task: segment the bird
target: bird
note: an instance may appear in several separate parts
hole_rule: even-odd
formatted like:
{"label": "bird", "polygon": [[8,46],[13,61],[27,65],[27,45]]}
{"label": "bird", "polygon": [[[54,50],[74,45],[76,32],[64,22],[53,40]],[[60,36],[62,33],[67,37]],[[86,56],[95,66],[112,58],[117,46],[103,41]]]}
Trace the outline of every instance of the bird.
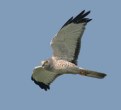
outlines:
{"label": "bird", "polygon": [[61,75],[66,74],[78,74],[82,76],[86,76],[101,79],[103,79],[106,75],[105,73],[89,70],[78,66],[77,63],[78,57],[80,52],[81,44],[81,38],[82,38],[86,25],[93,19],[88,18],[87,15],[89,15],[91,11],[87,11],[83,10],[75,17],[71,17],[61,28],[51,41],[50,43],[53,52],[52,57],[45,59],[47,60],[41,61],[41,65],[35,67],[32,74],[31,79],[36,84],[42,89],[43,89],[46,91],[50,89],[50,85],[55,79]]}

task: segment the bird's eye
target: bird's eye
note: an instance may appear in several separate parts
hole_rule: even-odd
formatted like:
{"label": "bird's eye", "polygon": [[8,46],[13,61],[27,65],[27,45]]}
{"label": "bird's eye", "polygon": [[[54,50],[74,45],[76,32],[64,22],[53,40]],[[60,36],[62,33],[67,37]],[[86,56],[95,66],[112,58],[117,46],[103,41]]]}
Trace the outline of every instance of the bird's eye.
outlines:
{"label": "bird's eye", "polygon": [[42,66],[48,65],[48,61],[42,61]]}

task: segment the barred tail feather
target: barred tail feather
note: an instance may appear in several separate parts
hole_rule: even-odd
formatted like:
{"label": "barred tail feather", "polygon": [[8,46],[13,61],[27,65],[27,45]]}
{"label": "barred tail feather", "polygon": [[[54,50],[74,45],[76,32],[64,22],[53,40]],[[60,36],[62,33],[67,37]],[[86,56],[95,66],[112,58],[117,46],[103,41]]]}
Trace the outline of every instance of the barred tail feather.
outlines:
{"label": "barred tail feather", "polygon": [[104,73],[98,72],[90,70],[80,69],[81,71],[80,70],[80,75],[82,75],[90,77],[97,78],[101,79],[105,77],[107,75]]}

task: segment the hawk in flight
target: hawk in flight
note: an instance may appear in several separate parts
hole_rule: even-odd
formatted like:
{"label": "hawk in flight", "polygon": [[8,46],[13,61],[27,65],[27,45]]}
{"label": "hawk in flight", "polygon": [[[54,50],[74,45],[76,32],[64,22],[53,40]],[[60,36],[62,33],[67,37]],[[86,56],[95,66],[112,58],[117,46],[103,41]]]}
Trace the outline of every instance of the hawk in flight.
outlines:
{"label": "hawk in flight", "polygon": [[81,44],[81,39],[85,29],[85,26],[88,25],[86,24],[92,20],[92,19],[87,18],[87,15],[91,12],[89,11],[87,12],[86,13],[84,9],[80,14],[73,18],[72,16],[62,27],[52,40],[51,42],[51,46],[53,51],[53,53],[52,57],[46,60],[41,62],[41,66],[38,66],[34,68],[31,78],[35,83],[35,84],[39,85],[40,88],[46,90],[46,91],[51,88],[50,87],[49,85],[59,76],[65,74],[78,74],[84,76],[92,77],[101,79],[105,77],[106,75],[106,74],[99,72],[94,71],[82,68],[77,66],[77,61],[80,50]]}

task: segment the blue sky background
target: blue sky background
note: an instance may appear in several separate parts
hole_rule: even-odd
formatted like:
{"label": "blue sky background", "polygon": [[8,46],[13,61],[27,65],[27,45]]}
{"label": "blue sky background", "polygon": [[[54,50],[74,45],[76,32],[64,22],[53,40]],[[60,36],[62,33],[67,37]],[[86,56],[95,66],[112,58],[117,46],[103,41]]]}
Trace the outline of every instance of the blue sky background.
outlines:
{"label": "blue sky background", "polygon": [[[0,67],[0,110],[117,110],[121,109],[121,55],[121,1],[119,0],[53,0],[49,1],[45,0],[0,0]],[[30,78],[32,73],[33,68],[39,64],[41,60],[45,59],[51,56],[52,53],[51,48],[49,43],[52,38],[58,31],[61,27],[72,15],[76,16],[79,12],[85,9],[85,10],[91,10],[89,17],[93,19],[88,25],[83,37],[82,42],[82,46],[81,51],[79,57],[78,64],[82,67],[107,73],[109,75],[104,79],[100,80],[86,77],[82,77],[78,75],[65,75],[60,77],[53,82],[50,90],[46,92],[42,90],[32,82]]]}

